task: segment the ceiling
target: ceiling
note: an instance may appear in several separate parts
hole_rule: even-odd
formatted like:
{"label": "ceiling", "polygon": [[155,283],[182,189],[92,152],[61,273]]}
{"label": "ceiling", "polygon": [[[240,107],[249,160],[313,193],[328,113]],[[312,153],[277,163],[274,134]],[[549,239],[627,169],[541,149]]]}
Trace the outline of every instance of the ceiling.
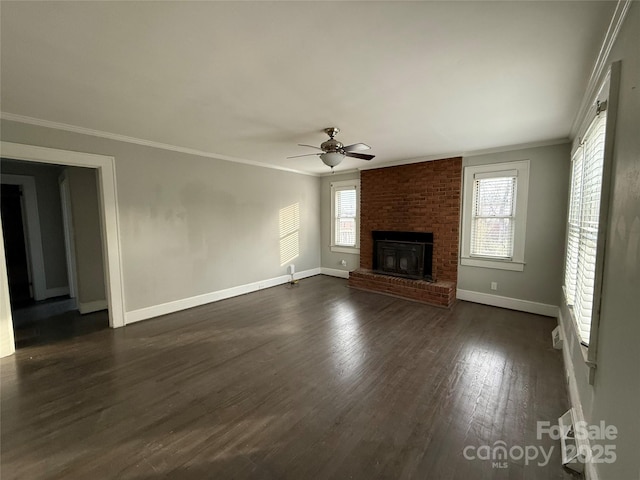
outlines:
{"label": "ceiling", "polygon": [[285,157],[314,152],[297,143],[319,144],[327,138],[321,129],[337,125],[342,131],[337,138],[345,144],[364,142],[372,146],[373,162],[346,159],[335,171],[420,158],[427,158],[567,138],[615,6],[614,1],[443,2],[1,2],[1,111],[206,152],[215,156],[255,161],[311,173],[326,173],[329,169],[315,156],[293,159]]}

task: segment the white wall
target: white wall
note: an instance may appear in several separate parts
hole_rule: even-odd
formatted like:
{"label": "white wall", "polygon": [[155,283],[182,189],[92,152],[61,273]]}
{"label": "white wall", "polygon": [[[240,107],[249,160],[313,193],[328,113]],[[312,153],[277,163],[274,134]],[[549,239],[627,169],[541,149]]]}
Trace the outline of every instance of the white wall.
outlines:
{"label": "white wall", "polygon": [[0,173],[30,176],[34,178],[36,188],[37,202],[42,242],[42,250],[46,288],[56,296],[65,294],[65,290],[68,286],[66,259],[60,195],[59,190],[58,178],[63,168],[53,165],[49,165],[26,162],[18,162],[2,159],[0,163]]}
{"label": "white wall", "polygon": [[[525,249],[525,266],[522,272],[458,265],[458,289],[548,305],[558,306],[560,302],[559,292],[562,282],[562,276],[570,163],[570,144],[548,146],[483,155],[463,158],[463,167],[530,159],[529,188]],[[498,290],[493,292],[490,288],[492,282],[498,282]]]}
{"label": "white wall", "polygon": [[[569,319],[564,302],[562,306],[567,349],[565,356],[569,370],[574,372],[571,383],[587,423],[594,424],[603,421],[618,428],[619,436],[615,442],[617,459],[614,463],[602,463],[594,465],[600,480],[636,479],[640,477],[638,454],[640,450],[640,245],[640,64],[640,5],[636,1],[631,6],[607,63],[622,60],[621,77],[613,162],[611,201],[607,229],[603,283],[603,291],[598,339],[597,367],[593,386],[588,383],[588,373],[574,328]],[[596,443],[609,444],[613,442],[599,441]]]}
{"label": "white wall", "polygon": [[2,137],[4,141],[114,156],[116,160],[116,175],[123,269],[125,308],[128,312],[217,291],[286,274],[286,264],[281,266],[279,218],[281,210],[294,205],[298,205],[300,217],[298,236],[299,256],[288,263],[295,263],[297,272],[320,267],[320,178],[207,158],[9,121],[2,121]]}
{"label": "white wall", "polygon": [[[321,177],[321,195],[320,199],[321,203],[321,263],[323,268],[328,269],[340,270],[345,272],[352,271],[360,267],[360,254],[354,254],[332,252],[330,248],[331,240],[331,183],[339,181],[351,180],[360,178],[360,172],[356,171],[350,173],[329,175]],[[341,266],[341,260],[346,260],[347,266]]]}

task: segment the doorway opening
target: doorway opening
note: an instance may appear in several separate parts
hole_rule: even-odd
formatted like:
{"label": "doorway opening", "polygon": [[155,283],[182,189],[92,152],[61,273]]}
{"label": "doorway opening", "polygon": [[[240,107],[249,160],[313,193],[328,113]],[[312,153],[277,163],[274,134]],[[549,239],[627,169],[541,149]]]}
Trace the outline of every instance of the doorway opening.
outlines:
{"label": "doorway opening", "polygon": [[2,183],[1,190],[1,214],[3,225],[5,255],[11,305],[16,308],[29,303],[33,300],[33,285],[31,275],[31,267],[26,248],[26,213],[24,209],[23,190],[21,185]]}
{"label": "doorway opening", "polygon": [[[54,335],[42,328],[45,337],[52,338],[61,333],[77,331],[86,332],[99,325],[108,325],[113,328],[124,326],[124,303],[122,286],[115,176],[115,161],[113,157],[39,147],[1,141],[2,157],[28,163],[33,166],[34,162],[61,168],[61,172],[80,172],[85,178],[79,182],[81,191],[87,184],[86,178],[94,178],[94,196],[92,202],[80,201],[79,216],[86,215],[90,202],[96,227],[93,240],[82,239],[82,245],[78,245],[78,231],[71,236],[76,243],[75,247],[69,240],[68,229],[73,223],[73,191],[70,195],[71,209],[63,215],[62,203],[59,204],[60,224],[61,236],[57,267],[38,269],[36,264],[44,265],[46,259],[55,257],[43,253],[52,246],[47,242],[43,243],[41,234],[35,235],[29,210],[29,200],[27,195],[22,196],[21,204],[22,220],[25,225],[22,240],[28,267],[32,274],[29,283],[30,298],[25,301],[30,310],[27,316],[32,319],[41,319],[45,316],[58,318],[58,326],[67,325]],[[19,305],[18,292],[10,292],[10,282],[24,282],[24,277],[5,269],[5,242],[1,242],[0,293],[5,307],[13,301]],[[2,308],[0,314],[0,356],[11,354],[15,349],[12,313],[6,308]],[[60,175],[54,187],[60,202],[73,182],[68,176]],[[88,275],[93,280],[89,285],[102,287],[102,297],[84,293],[80,277]],[[64,277],[63,285],[45,278],[45,272],[56,271],[60,278]],[[70,314],[69,306],[75,304],[77,317],[83,313],[81,329],[77,324],[77,319]],[[80,261],[78,253],[83,249],[90,254],[91,261]],[[75,253],[75,279],[69,253],[72,248]],[[8,200],[15,219],[17,200]],[[15,195],[15,189],[7,189],[7,196]],[[92,267],[98,264],[102,267],[91,273]],[[4,225],[0,232],[5,239],[4,230]],[[21,314],[17,314],[17,320],[21,320]],[[22,293],[24,297],[25,288],[23,284]],[[16,245],[20,241],[16,235]],[[12,234],[16,227],[11,226]]]}
{"label": "doorway opening", "polygon": [[[3,238],[5,250],[11,309],[16,347],[45,343],[109,327],[106,294],[102,238],[96,173],[95,169],[16,161],[2,158],[1,177]],[[45,286],[34,293],[32,278],[37,278]],[[35,251],[43,257],[41,262],[30,262]],[[27,201],[33,206],[25,209]]]}

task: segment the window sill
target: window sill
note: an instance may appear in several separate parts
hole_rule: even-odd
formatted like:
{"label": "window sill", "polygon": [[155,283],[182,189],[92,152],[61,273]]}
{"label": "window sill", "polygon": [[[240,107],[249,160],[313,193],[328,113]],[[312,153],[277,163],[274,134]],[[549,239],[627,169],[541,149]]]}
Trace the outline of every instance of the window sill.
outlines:
{"label": "window sill", "polygon": [[360,248],[356,247],[338,246],[331,245],[330,248],[331,252],[344,253],[355,254],[359,254],[360,252]]}
{"label": "window sill", "polygon": [[478,267],[496,269],[515,271],[524,271],[525,262],[521,262],[506,260],[502,260],[473,257],[461,257],[460,262],[461,265]]}

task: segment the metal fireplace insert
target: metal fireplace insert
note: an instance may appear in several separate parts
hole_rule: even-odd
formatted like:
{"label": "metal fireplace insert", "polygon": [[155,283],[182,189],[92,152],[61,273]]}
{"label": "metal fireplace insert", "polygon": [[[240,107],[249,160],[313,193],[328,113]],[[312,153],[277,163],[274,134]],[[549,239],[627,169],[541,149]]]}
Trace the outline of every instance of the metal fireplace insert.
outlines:
{"label": "metal fireplace insert", "polygon": [[425,232],[374,231],[373,232],[373,271],[381,274],[406,278],[432,281],[433,241],[433,233]]}

